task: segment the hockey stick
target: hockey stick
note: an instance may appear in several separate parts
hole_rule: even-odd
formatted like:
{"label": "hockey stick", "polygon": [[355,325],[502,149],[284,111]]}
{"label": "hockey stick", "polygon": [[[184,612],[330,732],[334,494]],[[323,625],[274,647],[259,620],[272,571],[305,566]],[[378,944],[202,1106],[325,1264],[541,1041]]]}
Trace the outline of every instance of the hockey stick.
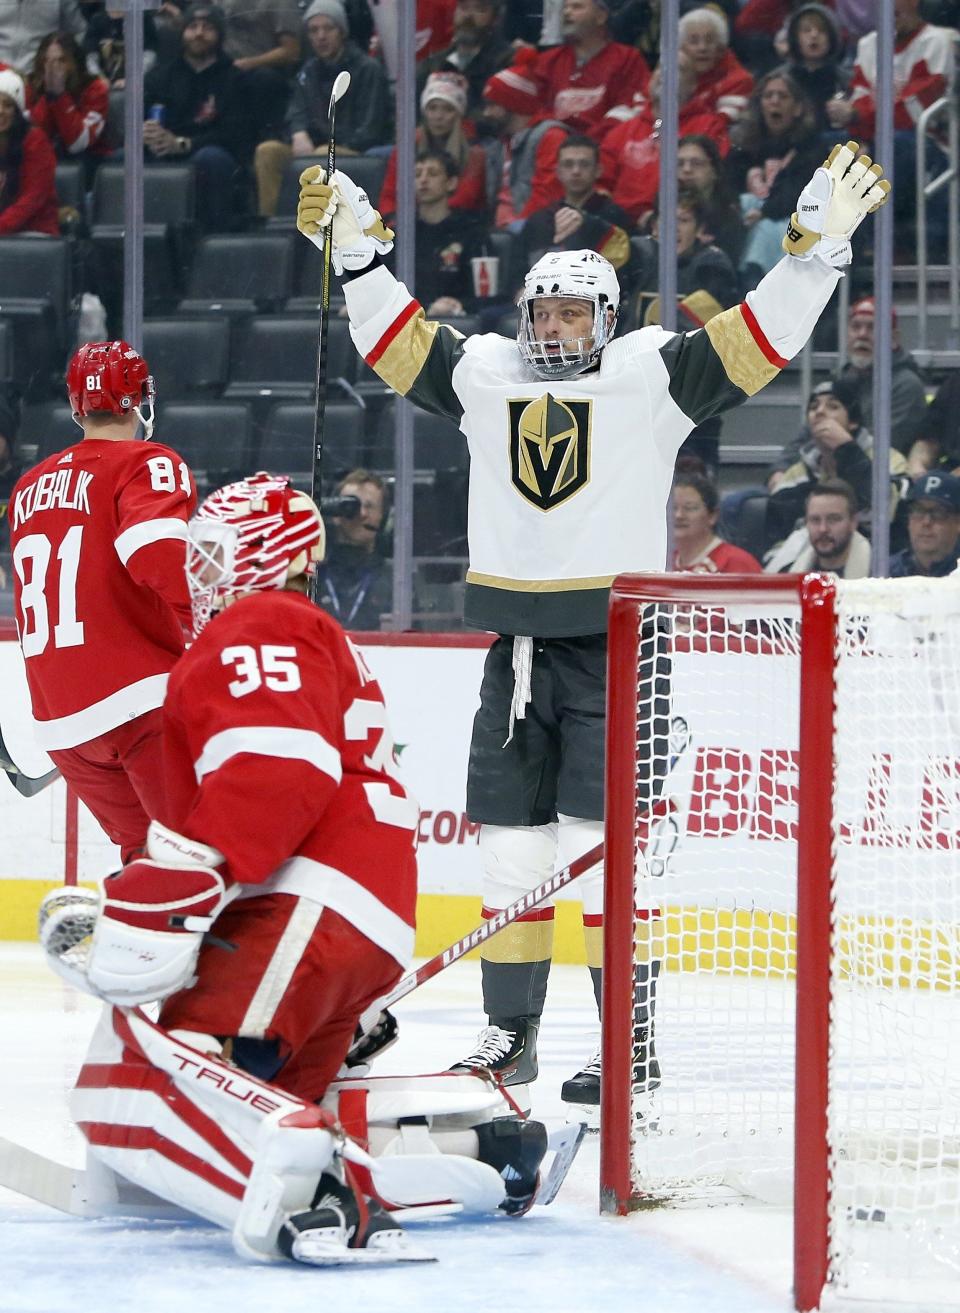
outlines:
{"label": "hockey stick", "polygon": [[602,843],[597,845],[513,903],[401,979],[390,993],[374,1005],[379,1010],[387,1009],[526,913],[569,884],[601,861],[604,852]]}
{"label": "hockey stick", "polygon": [[[327,344],[330,302],[331,267],[333,220],[326,227],[323,234],[321,300],[319,311],[314,430],[314,445],[311,486],[311,496],[318,506],[322,496],[322,455],[324,422],[326,402],[328,353]],[[328,111],[329,131],[327,158],[327,180],[329,184],[336,167],[335,130],[336,105],[349,89],[351,78],[349,71],[342,70],[335,79],[331,92]],[[313,582],[314,602],[319,600],[319,578],[315,573]]]}
{"label": "hockey stick", "polygon": [[59,770],[55,767],[40,776],[32,777],[21,772],[12,759],[0,733],[0,768],[4,771],[11,783],[23,797],[31,797],[40,792],[60,776]]}

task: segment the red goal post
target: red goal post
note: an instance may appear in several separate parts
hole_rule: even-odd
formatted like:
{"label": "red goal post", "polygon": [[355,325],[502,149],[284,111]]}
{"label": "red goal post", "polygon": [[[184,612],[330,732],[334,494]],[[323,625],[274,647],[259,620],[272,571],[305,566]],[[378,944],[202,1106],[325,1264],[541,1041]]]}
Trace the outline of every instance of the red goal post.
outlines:
{"label": "red goal post", "polygon": [[[621,576],[611,592],[609,653],[600,1208],[617,1213],[660,1202],[754,1198],[794,1206],[794,1306],[818,1309],[825,1294],[905,1300],[908,1308],[960,1307],[960,582],[951,579],[838,581],[832,576],[714,576],[693,574]],[[645,1045],[655,1037],[661,1079],[651,1087]]]}

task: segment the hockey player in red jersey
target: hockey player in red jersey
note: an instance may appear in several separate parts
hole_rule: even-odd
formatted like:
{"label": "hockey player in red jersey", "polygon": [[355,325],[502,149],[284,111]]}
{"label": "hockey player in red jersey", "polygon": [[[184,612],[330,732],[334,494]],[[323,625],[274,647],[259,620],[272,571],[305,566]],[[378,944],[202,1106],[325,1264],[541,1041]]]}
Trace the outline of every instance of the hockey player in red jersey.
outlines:
{"label": "hockey player in red jersey", "polygon": [[[339,625],[307,599],[309,580],[324,550],[324,526],[314,503],[283,479],[260,473],[211,494],[189,526],[187,566],[198,636],[171,676],[163,709],[165,804],[148,833],[147,855],[105,881],[102,897],[66,889],[48,896],[41,913],[41,937],[55,970],[110,1003],[74,1091],[72,1109],[96,1159],[143,1187],[230,1228],[239,1253],[262,1260],[286,1257],[323,1264],[420,1259],[385,1208],[453,1204],[521,1212],[533,1201],[548,1140],[542,1124],[519,1119],[493,1078],[444,1074],[419,1078],[333,1080],[346,1060],[361,1013],[392,987],[413,953],[418,809],[401,782],[380,688]],[[158,1027],[128,1008],[162,999]]]}
{"label": "hockey player in red jersey", "polygon": [[152,437],[154,388],[146,361],[123,341],[85,344],[74,355],[66,375],[70,406],[84,439],[27,471],[13,488],[9,508],[15,611],[38,739],[127,861],[144,844],[149,819],[161,809],[160,712],[169,673],[184,649],[184,632],[190,628],[191,608],[184,572],[187,521],[195,506],[195,488],[189,468],[173,449],[137,439],[141,424],[147,441]]}

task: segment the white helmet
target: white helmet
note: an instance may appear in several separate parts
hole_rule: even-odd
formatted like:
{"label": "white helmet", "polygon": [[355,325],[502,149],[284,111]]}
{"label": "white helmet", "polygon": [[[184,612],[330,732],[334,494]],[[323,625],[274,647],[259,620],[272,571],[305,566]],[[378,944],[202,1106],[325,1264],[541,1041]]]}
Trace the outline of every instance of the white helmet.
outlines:
{"label": "white helmet", "polygon": [[[593,250],[549,252],[536,262],[526,276],[520,301],[517,339],[521,355],[543,379],[571,377],[581,373],[597,361],[603,348],[613,335],[619,307],[620,289],[615,270],[608,260]],[[594,308],[593,331],[590,337],[542,342],[536,340],[533,324],[532,300],[544,297],[574,297],[592,300]],[[607,312],[611,307],[614,313],[609,323]]]}

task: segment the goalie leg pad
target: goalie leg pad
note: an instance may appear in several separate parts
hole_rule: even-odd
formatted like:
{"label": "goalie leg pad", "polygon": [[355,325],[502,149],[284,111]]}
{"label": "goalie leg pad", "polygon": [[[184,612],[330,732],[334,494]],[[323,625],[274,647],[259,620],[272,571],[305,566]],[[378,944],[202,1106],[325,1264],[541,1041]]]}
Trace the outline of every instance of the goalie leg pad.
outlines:
{"label": "goalie leg pad", "polygon": [[373,1157],[363,1188],[391,1208],[417,1208],[445,1201],[449,1208],[472,1212],[522,1212],[532,1204],[538,1184],[538,1170],[547,1148],[546,1131],[540,1123],[518,1118],[496,1083],[486,1076],[443,1073],[436,1076],[337,1081],[324,1101],[358,1143],[367,1145]]}
{"label": "goalie leg pad", "polygon": [[[139,1013],[106,1008],[70,1099],[71,1113],[88,1141],[90,1153],[125,1179],[228,1230],[233,1228],[249,1179],[259,1127],[268,1115],[299,1113],[308,1106],[222,1062],[219,1058],[170,1036]],[[208,1037],[197,1036],[201,1046]]]}

